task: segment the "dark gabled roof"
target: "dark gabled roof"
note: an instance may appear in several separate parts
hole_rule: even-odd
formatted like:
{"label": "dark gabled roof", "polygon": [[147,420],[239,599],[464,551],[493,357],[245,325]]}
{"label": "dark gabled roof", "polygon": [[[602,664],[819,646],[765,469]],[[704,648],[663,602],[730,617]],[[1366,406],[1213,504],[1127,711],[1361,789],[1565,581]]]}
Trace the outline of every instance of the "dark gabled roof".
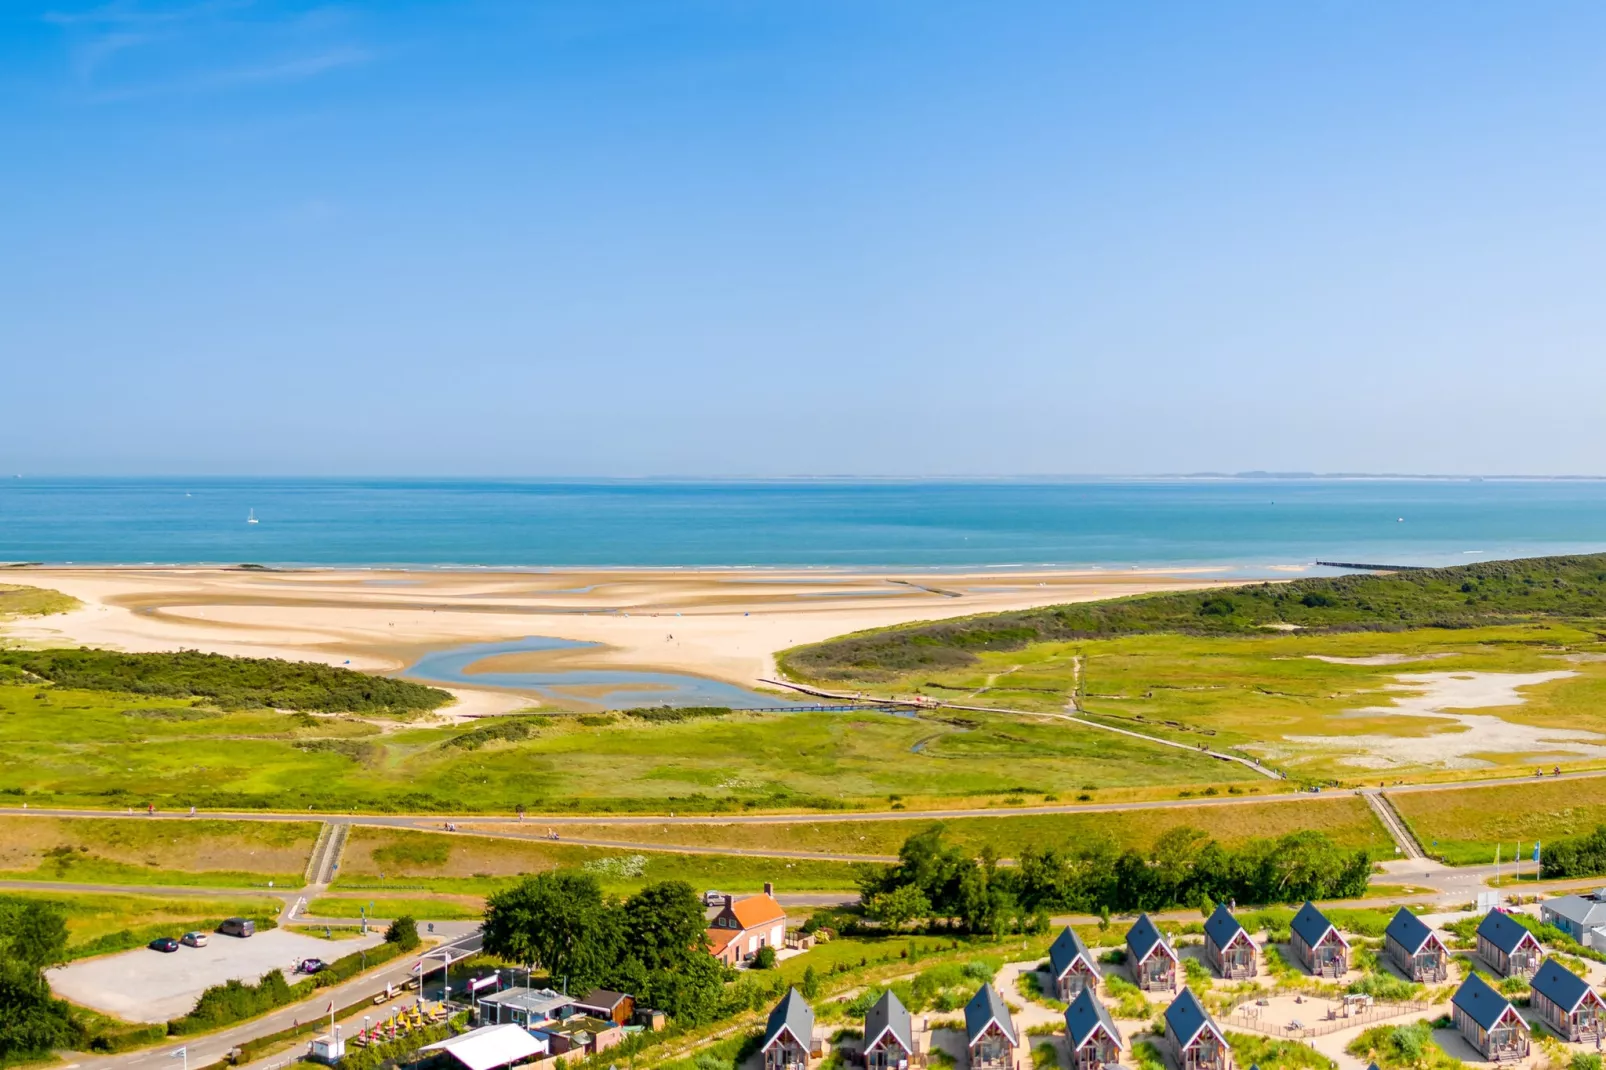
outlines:
{"label": "dark gabled roof", "polygon": [[1429,939],[1437,939],[1431,928],[1402,906],[1391,920],[1386,929],[1386,934],[1396,940],[1411,954],[1416,954]]}
{"label": "dark gabled roof", "polygon": [[1505,913],[1492,909],[1482,920],[1477,929],[1477,935],[1487,940],[1502,952],[1509,955],[1527,938],[1532,938],[1536,945],[1538,940],[1532,937],[1530,930]]}
{"label": "dark gabled roof", "polygon": [[630,997],[623,993],[600,989],[593,989],[582,998],[576,1002],[576,1006],[583,1008],[596,1008],[611,1011],[620,1003]]}
{"label": "dark gabled roof", "polygon": [[1204,931],[1209,940],[1219,949],[1227,948],[1239,934],[1248,935],[1241,924],[1225,905],[1218,904],[1214,911],[1204,924]]}
{"label": "dark gabled roof", "polygon": [[1019,1040],[1007,1006],[1001,996],[991,983],[985,983],[965,1006],[965,1016],[967,1043],[973,1044],[980,1036],[990,1022],[996,1021],[1012,1045],[1018,1046]]}
{"label": "dark gabled roof", "polygon": [[1118,1048],[1124,1049],[1125,1045],[1120,1033],[1108,1011],[1095,995],[1092,988],[1084,987],[1065,1013],[1066,1031],[1073,1051],[1081,1048],[1086,1041],[1094,1035],[1099,1026],[1103,1026]]}
{"label": "dark gabled roof", "polygon": [[1143,962],[1158,947],[1164,947],[1168,957],[1174,960],[1176,956],[1148,915],[1144,912],[1126,933],[1126,942],[1129,955],[1134,963]]}
{"label": "dark gabled roof", "polygon": [[1510,1002],[1474,972],[1463,983],[1452,998],[1452,1003],[1485,1030],[1491,1030],[1511,1007]]}
{"label": "dark gabled roof", "polygon": [[1348,943],[1342,935],[1312,902],[1307,900],[1291,922],[1291,930],[1299,935],[1306,945],[1315,948],[1330,930],[1338,934],[1339,938],[1347,947]]}
{"label": "dark gabled roof", "polygon": [[796,1041],[806,1046],[811,1044],[814,1024],[814,1013],[797,989],[793,986],[771,1012],[768,1019],[761,1050],[769,1049],[784,1029],[789,1032]]}
{"label": "dark gabled roof", "polygon": [[890,1032],[905,1053],[914,1053],[911,1014],[892,991],[888,990],[879,998],[866,1014],[864,1034],[866,1051],[885,1033]]}
{"label": "dark gabled roof", "polygon": [[1049,957],[1054,977],[1057,979],[1063,976],[1077,959],[1081,958],[1094,973],[1098,973],[1096,961],[1081,938],[1069,925],[1056,937],[1049,949]]}
{"label": "dark gabled roof", "polygon": [[1220,1032],[1213,1020],[1190,988],[1184,986],[1179,994],[1166,1010],[1164,1017],[1168,1035],[1175,1037],[1180,1047],[1187,1047],[1197,1036],[1202,1029],[1208,1028],[1220,1038]]}
{"label": "dark gabled roof", "polygon": [[1541,994],[1570,1014],[1575,1010],[1582,999],[1593,992],[1587,981],[1568,970],[1553,958],[1547,958],[1533,977],[1531,983],[1532,990]]}

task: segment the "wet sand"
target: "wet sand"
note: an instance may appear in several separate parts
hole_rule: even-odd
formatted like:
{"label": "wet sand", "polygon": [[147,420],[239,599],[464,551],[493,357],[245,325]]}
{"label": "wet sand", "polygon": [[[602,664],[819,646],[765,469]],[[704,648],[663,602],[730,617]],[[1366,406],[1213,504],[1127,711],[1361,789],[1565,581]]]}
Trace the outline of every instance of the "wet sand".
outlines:
{"label": "wet sand", "polygon": [[[601,668],[690,673],[750,687],[774,673],[775,651],[860,630],[907,622],[1219,584],[1207,571],[1194,571],[895,573],[729,570],[420,571],[332,570],[280,571],[174,567],[168,568],[47,568],[7,570],[8,581],[57,589],[84,602],[72,613],[12,622],[3,629],[8,638],[34,645],[84,645],[132,651],[196,649],[233,655],[313,660],[382,672],[398,672],[425,653],[462,644],[550,636],[599,644],[519,660],[547,668]],[[474,688],[453,688],[461,715],[492,713],[530,705],[528,697]]]}

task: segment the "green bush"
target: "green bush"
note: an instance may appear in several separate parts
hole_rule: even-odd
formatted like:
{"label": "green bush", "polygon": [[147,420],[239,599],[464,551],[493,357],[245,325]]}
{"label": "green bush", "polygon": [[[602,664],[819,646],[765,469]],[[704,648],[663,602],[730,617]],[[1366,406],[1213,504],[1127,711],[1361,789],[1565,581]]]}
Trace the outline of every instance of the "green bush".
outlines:
{"label": "green bush", "polygon": [[633,708],[621,711],[627,716],[654,723],[678,723],[700,718],[725,716],[732,712],[730,708],[722,707],[666,707]]}
{"label": "green bush", "polygon": [[754,956],[751,964],[752,968],[766,970],[774,968],[776,961],[776,953],[773,947],[767,945],[758,949]]}
{"label": "green bush", "polygon": [[393,920],[385,933],[385,942],[398,948],[402,951],[410,951],[418,947],[421,942],[417,932],[417,921],[411,915],[402,915]]}

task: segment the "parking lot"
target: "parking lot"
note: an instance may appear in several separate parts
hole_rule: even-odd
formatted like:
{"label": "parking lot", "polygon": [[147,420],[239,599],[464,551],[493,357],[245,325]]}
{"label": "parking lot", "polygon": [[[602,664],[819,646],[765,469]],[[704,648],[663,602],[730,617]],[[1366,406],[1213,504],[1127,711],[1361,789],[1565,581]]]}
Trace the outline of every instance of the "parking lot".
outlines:
{"label": "parking lot", "polygon": [[128,1021],[161,1023],[188,1013],[204,989],[234,979],[253,982],[272,969],[282,969],[291,981],[297,978],[290,972],[301,959],[316,957],[329,961],[382,942],[382,932],[377,931],[360,938],[332,941],[282,930],[271,930],[243,939],[213,933],[205,947],[181,946],[177,952],[164,953],[144,948],[83,961],[48,971],[49,983],[59,996]]}

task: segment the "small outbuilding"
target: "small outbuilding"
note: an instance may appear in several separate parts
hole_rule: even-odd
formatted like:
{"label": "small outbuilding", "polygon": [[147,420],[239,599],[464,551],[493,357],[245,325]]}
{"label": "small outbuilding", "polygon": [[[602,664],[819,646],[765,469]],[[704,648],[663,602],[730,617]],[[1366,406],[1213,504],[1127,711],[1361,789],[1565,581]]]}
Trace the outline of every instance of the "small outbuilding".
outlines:
{"label": "small outbuilding", "polygon": [[1257,970],[1257,948],[1249,934],[1225,905],[1218,905],[1204,924],[1204,953],[1207,961],[1222,979],[1245,979],[1255,977]]}
{"label": "small outbuilding", "polygon": [[1074,1070],[1104,1070],[1116,1068],[1125,1047],[1123,1039],[1112,1017],[1100,1001],[1091,987],[1082,989],[1065,1013],[1066,1033]]}
{"label": "small outbuilding", "polygon": [[864,1033],[865,1043],[863,1053],[866,1070],[905,1070],[914,1064],[917,1050],[914,1038],[911,1014],[893,992],[888,989],[866,1013]]}
{"label": "small outbuilding", "polygon": [[1346,938],[1313,903],[1307,900],[1292,920],[1290,928],[1290,946],[1296,959],[1312,976],[1338,978],[1348,971],[1350,947]]}
{"label": "small outbuilding", "polygon": [[1402,906],[1390,921],[1385,933],[1385,949],[1388,956],[1407,979],[1418,982],[1437,983],[1447,980],[1449,951],[1442,939],[1425,923]]}
{"label": "small outbuilding", "polygon": [[795,987],[790,989],[769,1015],[761,1047],[764,1070],[807,1070],[811,1060],[822,1054],[821,1048],[814,1041],[814,1013]]}
{"label": "small outbuilding", "polygon": [[1528,1025],[1508,1000],[1475,973],[1468,976],[1452,998],[1453,1019],[1457,1028],[1485,1058],[1495,1061],[1526,1058],[1529,1053],[1531,1039]]}
{"label": "small outbuilding", "polygon": [[1007,1005],[991,983],[985,983],[967,1004],[964,1013],[970,1070],[1020,1070],[1018,1055],[1020,1040]]}
{"label": "small outbuilding", "polygon": [[1166,1040],[1178,1070],[1228,1070],[1230,1063],[1230,1049],[1225,1037],[1195,994],[1184,986],[1165,1012]]}
{"label": "small outbuilding", "polygon": [[1532,976],[1538,968],[1543,957],[1543,950],[1538,940],[1530,930],[1510,915],[1498,910],[1491,910],[1481,921],[1476,931],[1478,954],[1502,976]]}
{"label": "small outbuilding", "polygon": [[1543,962],[1531,979],[1530,1009],[1547,1025],[1565,1040],[1572,1043],[1606,1040],[1606,1000],[1583,979],[1551,958]]}
{"label": "small outbuilding", "polygon": [[621,1026],[630,1024],[634,1016],[635,1001],[632,995],[601,989],[594,989],[574,1002],[576,1011],[593,1017],[609,1021]]}
{"label": "small outbuilding", "polygon": [[1126,934],[1127,961],[1135,982],[1142,991],[1175,991],[1178,962],[1178,955],[1145,912],[1139,917]]}
{"label": "small outbuilding", "polygon": [[1049,947],[1049,961],[1056,994],[1060,1000],[1069,1003],[1084,989],[1097,986],[1101,975],[1095,958],[1079,935],[1070,926],[1066,926]]}

